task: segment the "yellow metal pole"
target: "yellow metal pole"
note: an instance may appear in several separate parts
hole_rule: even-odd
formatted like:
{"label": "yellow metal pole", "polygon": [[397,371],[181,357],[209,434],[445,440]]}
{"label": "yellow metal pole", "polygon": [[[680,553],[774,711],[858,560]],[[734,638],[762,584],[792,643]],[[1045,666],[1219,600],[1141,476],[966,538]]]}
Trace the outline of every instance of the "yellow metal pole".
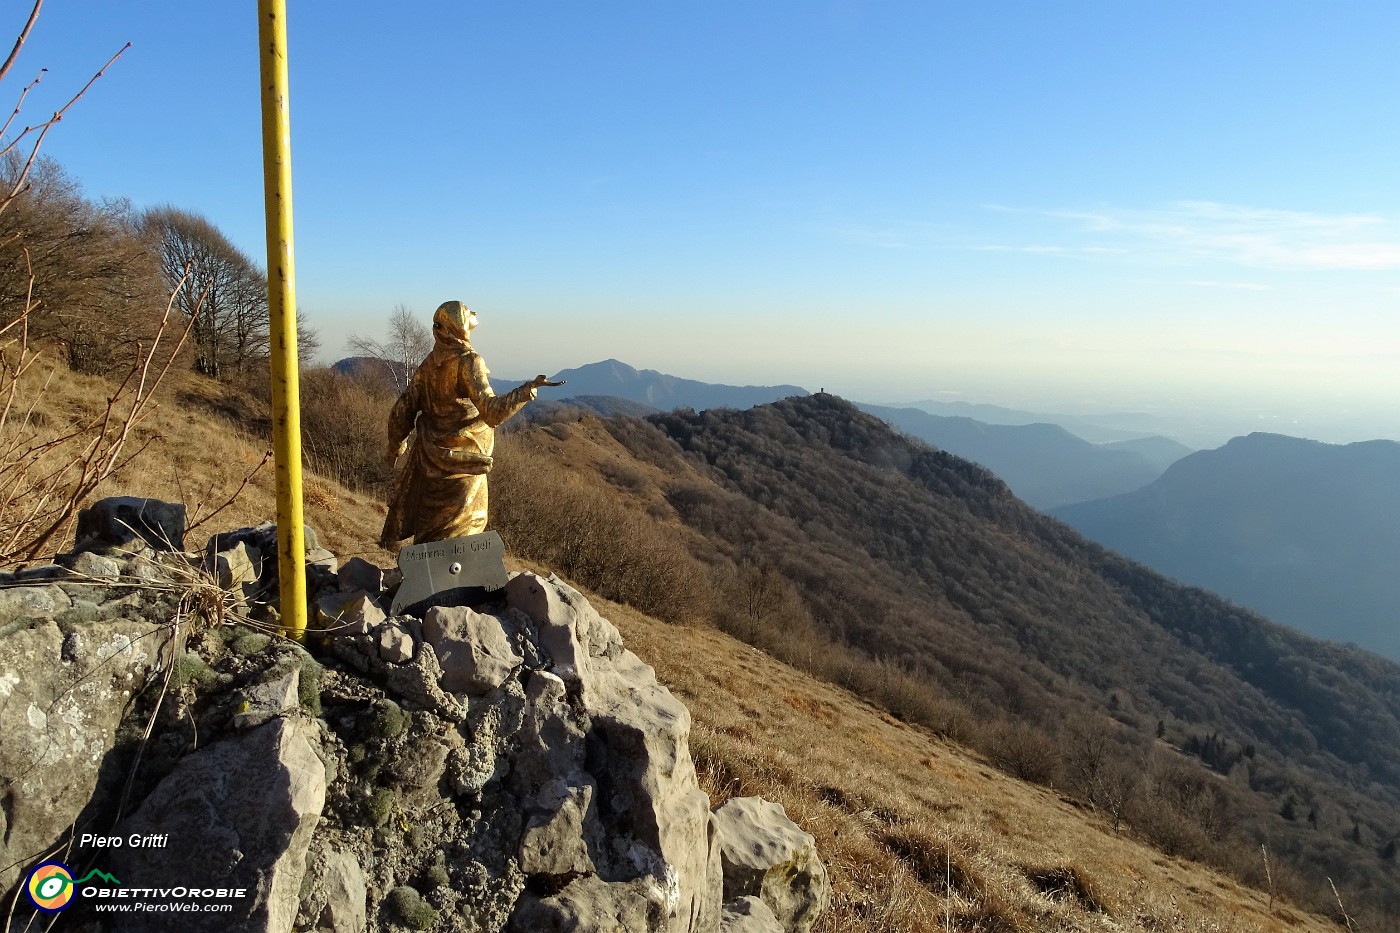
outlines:
{"label": "yellow metal pole", "polygon": [[307,606],[301,462],[301,447],[293,244],[286,24],[286,0],[259,0],[259,32],[267,243],[267,260],[274,442],[277,492],[280,602],[283,631],[299,641],[306,629]]}

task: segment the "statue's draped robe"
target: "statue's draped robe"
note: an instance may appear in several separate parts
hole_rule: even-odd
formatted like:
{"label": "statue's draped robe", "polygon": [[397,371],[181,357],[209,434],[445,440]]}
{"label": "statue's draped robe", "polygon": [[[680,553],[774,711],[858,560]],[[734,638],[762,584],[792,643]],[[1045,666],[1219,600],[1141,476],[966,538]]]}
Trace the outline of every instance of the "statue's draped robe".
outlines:
{"label": "statue's draped robe", "polygon": [[392,409],[387,426],[390,449],[394,449],[416,430],[416,435],[395,480],[380,544],[389,549],[411,535],[416,544],[474,534],[485,531],[488,511],[487,482],[494,446],[494,429],[535,397],[536,388],[528,383],[497,397],[489,382],[489,369],[468,342],[439,340],[433,351],[427,356]]}

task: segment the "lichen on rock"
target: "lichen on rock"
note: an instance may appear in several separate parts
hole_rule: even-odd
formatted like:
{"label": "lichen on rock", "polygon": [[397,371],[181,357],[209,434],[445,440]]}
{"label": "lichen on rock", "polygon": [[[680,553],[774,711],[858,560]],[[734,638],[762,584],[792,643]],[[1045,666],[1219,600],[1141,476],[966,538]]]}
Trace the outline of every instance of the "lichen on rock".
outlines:
{"label": "lichen on rock", "polygon": [[[785,929],[807,929],[824,901],[725,889],[715,816],[698,784],[688,745],[690,715],[579,592],[557,578],[518,573],[491,604],[430,613],[430,620],[382,614],[393,593],[366,591],[395,577],[356,557],[343,563],[318,552],[313,599],[329,629],[300,646],[218,614],[162,648],[152,633],[169,632],[168,606],[115,586],[62,628],[53,619],[78,605],[54,575],[35,575],[24,594],[0,587],[0,670],[0,774],[7,774],[6,862],[38,854],[78,819],[120,821],[121,832],[169,837],[169,847],[78,852],[127,883],[239,884],[250,892],[230,914],[170,914],[166,928],[355,933],[417,929],[470,933],[619,930],[629,933],[719,933],[726,899],[751,894],[763,904],[734,901],[724,915],[725,930],[777,916]],[[262,526],[218,536],[186,565],[267,546],[276,528]],[[122,776],[143,748],[125,808],[95,790],[99,768]],[[261,573],[229,583],[248,613],[276,583]],[[81,908],[69,916],[95,930],[121,928]],[[136,580],[129,557],[118,559],[118,581]],[[125,713],[136,695],[146,697],[140,722]],[[815,852],[802,851],[801,870],[816,877]],[[173,673],[167,698],[142,688],[161,682]],[[95,561],[72,561],[105,577],[110,568]]]}

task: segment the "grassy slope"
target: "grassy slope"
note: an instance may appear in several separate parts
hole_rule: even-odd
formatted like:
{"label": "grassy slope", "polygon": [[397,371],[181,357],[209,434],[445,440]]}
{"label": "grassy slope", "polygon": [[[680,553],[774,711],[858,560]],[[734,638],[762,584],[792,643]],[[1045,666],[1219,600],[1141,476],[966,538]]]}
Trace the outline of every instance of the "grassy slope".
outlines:
{"label": "grassy slope", "polygon": [[693,715],[692,748],[713,800],[756,793],[777,801],[814,836],[833,876],[836,898],[819,930],[904,931],[942,929],[949,913],[957,930],[1075,931],[1109,930],[1276,931],[1333,930],[1333,924],[1276,902],[1270,911],[1268,896],[1198,865],[1164,856],[1115,830],[1105,818],[1049,791],[1005,776],[975,754],[894,719],[845,691],[817,681],[728,636],[706,628],[665,625],[594,596],[599,609],[620,626],[627,644],[656,667],[661,680],[686,702]]}
{"label": "grassy slope", "polygon": [[[693,710],[693,750],[713,798],[756,793],[781,802],[801,825],[816,836],[837,890],[833,908],[817,929],[825,931],[941,930],[950,915],[955,929],[1001,931],[1098,930],[1328,930],[1332,924],[1276,903],[1207,869],[1161,856],[1055,794],[1006,777],[977,756],[893,719],[848,693],[813,680],[705,626],[669,626],[599,598],[599,609],[620,625],[628,642]],[[224,402],[223,391],[201,379],[181,376],[137,439],[159,436],[140,460],[104,486],[100,495],[132,494],[186,501],[195,515],[226,502],[262,458],[263,442],[232,429],[215,412]],[[378,502],[308,475],[307,519],[342,558],[358,553],[387,566],[392,558],[373,544],[384,511]],[[63,374],[52,382],[38,409],[57,428],[93,410],[109,389],[102,381]],[[209,532],[269,519],[275,512],[270,465],[259,471],[233,504],[188,540],[196,548]]]}
{"label": "grassy slope", "polygon": [[[213,532],[271,520],[275,514],[274,469],[270,458],[260,466],[267,451],[267,442],[233,426],[228,416],[240,416],[256,403],[233,394],[217,383],[191,373],[171,373],[161,388],[154,410],[136,429],[126,448],[128,455],[149,442],[140,456],[100,486],[95,497],[133,495],[186,503],[193,524],[233,500],[230,505],[187,535],[186,547],[201,548]],[[385,509],[375,498],[351,492],[309,473],[305,479],[305,521],[319,533],[323,545],[345,558],[357,554],[382,564],[392,564],[394,558],[375,544]],[[107,380],[71,372],[61,365],[51,379],[47,363],[33,374],[33,384],[45,386],[35,406],[37,422],[45,432],[62,430],[98,415],[113,387]],[[247,488],[238,489],[252,473]]]}

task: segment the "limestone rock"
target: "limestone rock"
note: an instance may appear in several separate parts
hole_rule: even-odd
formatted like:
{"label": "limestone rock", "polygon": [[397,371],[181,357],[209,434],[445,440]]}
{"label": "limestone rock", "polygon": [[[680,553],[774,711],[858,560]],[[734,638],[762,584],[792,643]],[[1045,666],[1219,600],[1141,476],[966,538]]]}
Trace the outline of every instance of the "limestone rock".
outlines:
{"label": "limestone rock", "polygon": [[128,887],[170,888],[179,886],[244,887],[251,896],[232,900],[233,913],[147,913],[115,930],[171,931],[290,931],[296,918],[308,847],[325,801],[326,770],[315,750],[320,731],[311,723],[298,717],[272,720],[248,732],[218,741],[184,758],[119,828],[119,835],[163,835],[168,841],[164,848],[122,848],[110,852],[111,871]]}
{"label": "limestone rock", "polygon": [[[550,654],[550,670],[531,673],[521,748],[510,781],[535,811],[531,825],[562,827],[582,811],[581,834],[596,872],[570,879],[559,891],[544,897],[528,891],[519,902],[511,929],[663,931],[667,933],[706,933],[717,928],[719,907],[706,878],[710,855],[708,799],[699,788],[688,748],[690,718],[687,709],[656,681],[653,670],[623,648],[616,629],[591,608],[581,594],[556,579],[520,573],[507,587],[507,604],[527,613],[538,627],[540,645]],[[582,863],[577,850],[563,847],[555,857],[562,863]],[[591,807],[578,808],[583,787],[595,785]]]}
{"label": "limestone rock", "polygon": [[338,572],[339,587],[344,591],[362,591],[378,593],[385,589],[385,571],[378,566],[360,557],[351,557]]}
{"label": "limestone rock", "polygon": [[65,568],[54,564],[46,564],[27,567],[13,572],[4,585],[18,584],[36,585],[45,581],[56,581],[64,579],[69,576]]}
{"label": "limestone rock", "polygon": [[784,928],[768,907],[760,898],[751,895],[738,898],[724,905],[721,916],[719,928],[720,933],[784,933]]}
{"label": "limestone rock", "polygon": [[263,570],[263,556],[259,550],[245,542],[238,542],[226,549],[213,553],[209,559],[209,568],[214,574],[220,587],[225,590],[234,591],[244,597],[255,595],[258,582]]}
{"label": "limestone rock", "polygon": [[[226,549],[239,542],[249,543],[263,553],[269,555],[272,565],[277,565],[278,545],[278,529],[275,522],[265,522],[255,526],[248,526],[231,531],[218,533],[211,537],[206,547],[206,552],[215,552]],[[311,526],[305,525],[303,529],[303,544],[306,551],[316,551],[320,546],[319,537]]]}
{"label": "limestone rock", "polygon": [[449,750],[447,745],[437,741],[420,741],[404,748],[397,759],[390,763],[385,772],[393,782],[411,789],[436,788],[445,771]]}
{"label": "limestone rock", "polygon": [[321,911],[317,920],[316,933],[362,933],[366,928],[366,912],[367,888],[363,872],[357,860],[349,854],[341,851],[331,851],[326,855],[323,879],[325,906]]}
{"label": "limestone rock", "polygon": [[[665,892],[660,889],[656,879],[647,876],[629,881],[608,883],[597,875],[589,874],[575,879],[557,893],[542,897],[528,895],[522,898],[511,918],[508,930],[512,933],[644,933],[672,928],[658,924],[655,905],[665,900]],[[697,929],[694,933],[709,933]]]}
{"label": "limestone rock", "polygon": [[414,640],[412,635],[396,622],[388,622],[378,628],[377,635],[378,651],[381,659],[386,662],[399,664],[411,660],[414,652]]}
{"label": "limestone rock", "polygon": [[[123,620],[75,629],[66,636],[52,620],[11,632],[0,638],[0,800],[5,801],[0,834],[0,887],[9,888],[33,858],[45,852],[77,818],[98,790],[104,758],[113,748],[118,727],[132,694],[144,686],[158,664],[162,642],[158,625]],[[0,591],[0,604],[17,593],[28,599],[43,593],[46,606],[58,601],[51,587],[23,587]]]}
{"label": "limestone rock", "polygon": [[758,896],[772,911],[784,930],[790,933],[807,933],[830,902],[831,888],[827,874],[816,853],[814,837],[803,831],[788,818],[781,805],[755,797],[733,798],[713,813],[715,830],[719,840],[723,870],[725,903],[744,896]]}
{"label": "limestone rock", "polygon": [[489,783],[502,777],[512,766],[509,756],[517,747],[528,700],[518,680],[510,679],[500,689],[481,701],[472,703],[463,730],[472,737],[470,744],[455,744],[450,755],[448,777],[458,795],[479,796]]}
{"label": "limestone rock", "polygon": [[519,851],[521,870],[527,875],[568,876],[595,872],[595,866],[589,854],[584,832],[585,818],[592,804],[596,788],[592,781],[579,786],[571,786],[557,779],[549,784],[531,804],[538,810],[528,823]]}
{"label": "limestone rock", "polygon": [[117,560],[88,551],[82,551],[73,556],[66,564],[74,574],[81,577],[104,580],[116,580],[121,576],[122,566]]}
{"label": "limestone rock", "polygon": [[333,575],[338,574],[339,562],[334,553],[324,548],[308,548],[306,556],[306,560],[309,571],[313,568],[321,568]]}
{"label": "limestone rock", "polygon": [[[125,575],[137,581],[150,583],[159,582],[169,582],[172,578],[165,565],[159,561],[160,555],[156,555],[155,559],[137,554],[123,567]],[[168,560],[176,555],[166,555]]]}
{"label": "limestone rock", "polygon": [[334,634],[366,634],[386,621],[387,617],[371,592],[357,591],[333,593],[322,596],[316,603],[316,618],[317,626]]}
{"label": "limestone rock", "polygon": [[531,573],[521,573],[510,579],[505,589],[507,606],[524,612],[537,624],[539,644],[552,660],[551,670],[567,682],[586,692],[592,680],[591,673],[594,666],[617,658],[623,650],[620,633],[612,623],[600,616],[581,594],[554,576],[542,579]]}
{"label": "limestone rock", "polygon": [[50,619],[62,611],[72,607],[72,601],[68,594],[56,585],[23,585],[0,588],[0,625],[19,619]]}
{"label": "limestone rock", "polygon": [[251,728],[297,708],[299,700],[299,669],[292,667],[287,669],[275,671],[271,677],[248,688],[245,692],[242,706],[232,720],[236,728]]}
{"label": "limestone rock", "polygon": [[459,721],[466,715],[461,703],[441,688],[442,669],[431,644],[422,643],[410,661],[400,664],[386,665],[384,671],[386,686],[395,693],[425,709],[433,710],[449,721]]}
{"label": "limestone rock", "polygon": [[[204,549],[206,566],[217,572],[218,555],[234,550],[241,544],[254,559],[257,575],[255,582],[242,584],[244,596],[269,603],[276,603],[280,574],[280,553],[277,524],[270,522],[215,534],[208,541]],[[305,556],[321,554],[318,536],[311,526],[303,526]]]}
{"label": "limestone rock", "polygon": [[441,687],[449,692],[481,695],[500,686],[523,661],[523,657],[512,648],[500,620],[465,607],[431,607],[424,618],[423,631],[425,640],[433,646],[443,671]]}

